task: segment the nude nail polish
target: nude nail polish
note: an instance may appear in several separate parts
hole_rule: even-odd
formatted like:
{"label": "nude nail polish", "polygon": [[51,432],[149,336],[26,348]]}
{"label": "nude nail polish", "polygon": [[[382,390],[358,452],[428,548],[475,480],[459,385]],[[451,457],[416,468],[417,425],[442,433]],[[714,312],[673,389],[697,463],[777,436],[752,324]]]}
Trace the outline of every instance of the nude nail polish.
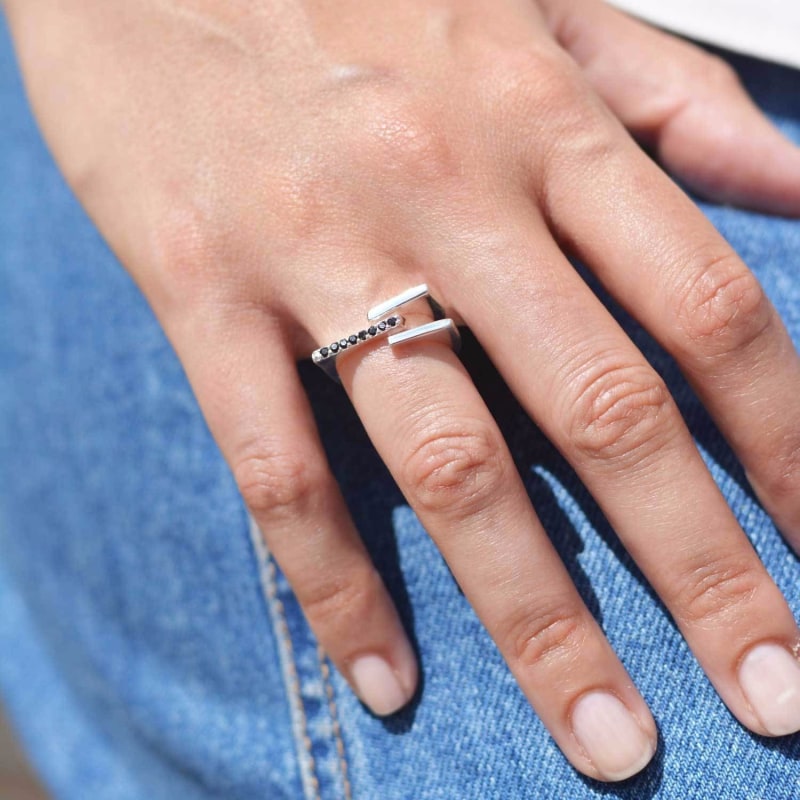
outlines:
{"label": "nude nail polish", "polygon": [[355,690],[364,703],[369,706],[374,713],[380,716],[392,714],[404,706],[410,698],[409,694],[402,686],[398,677],[388,662],[379,656],[370,654],[359,657],[353,663],[350,671]]}
{"label": "nude nail polish", "polygon": [[603,778],[615,781],[631,777],[643,769],[651,759],[655,751],[656,744],[640,725],[628,708],[615,696],[606,692],[596,691],[583,695],[575,705],[572,715],[573,732],[580,745]]}
{"label": "nude nail polish", "polygon": [[743,692],[764,727],[770,734],[775,736],[791,734],[800,730],[800,662],[785,648],[772,642],[755,646],[742,661],[739,672],[739,680]]}

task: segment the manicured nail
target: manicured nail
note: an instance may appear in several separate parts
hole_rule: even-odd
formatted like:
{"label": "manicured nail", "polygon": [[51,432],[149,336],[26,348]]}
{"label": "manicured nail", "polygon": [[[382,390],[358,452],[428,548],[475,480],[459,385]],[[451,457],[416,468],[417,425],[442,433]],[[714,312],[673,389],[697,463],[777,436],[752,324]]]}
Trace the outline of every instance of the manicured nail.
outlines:
{"label": "manicured nail", "polygon": [[410,694],[403,688],[398,677],[387,661],[376,655],[364,655],[354,661],[351,668],[351,675],[357,694],[371,709],[376,715],[383,716],[392,714],[404,706],[410,698]]}
{"label": "manicured nail", "polygon": [[625,779],[641,771],[651,759],[655,751],[656,744],[643,729],[625,705],[618,699],[609,693],[597,691],[586,694],[577,703],[572,714],[573,731],[579,743],[603,778],[614,781]]}
{"label": "manicured nail", "polygon": [[790,734],[800,730],[800,665],[795,657],[785,648],[776,644],[761,644],[750,651],[741,664],[739,675],[741,687],[747,699],[766,730],[774,736]]}

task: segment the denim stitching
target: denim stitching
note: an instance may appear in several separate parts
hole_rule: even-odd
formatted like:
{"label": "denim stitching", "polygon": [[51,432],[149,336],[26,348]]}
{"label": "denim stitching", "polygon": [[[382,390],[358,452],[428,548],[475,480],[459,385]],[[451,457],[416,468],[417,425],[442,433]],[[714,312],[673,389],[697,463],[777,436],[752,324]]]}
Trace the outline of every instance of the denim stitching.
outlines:
{"label": "denim stitching", "polygon": [[257,557],[261,581],[262,591],[265,597],[277,639],[281,667],[287,692],[295,737],[302,784],[306,800],[321,800],[319,779],[315,773],[316,767],[312,752],[306,717],[300,691],[299,679],[294,658],[294,652],[286,620],[284,606],[278,595],[275,563],[253,518],[249,516],[250,535]]}
{"label": "denim stitching", "polygon": [[336,747],[342,778],[345,800],[353,800],[349,778],[349,768],[340,726],[332,682],[330,678],[330,668],[327,661],[327,656],[322,647],[318,646],[317,651],[325,690],[332,722],[332,729],[336,743]]}

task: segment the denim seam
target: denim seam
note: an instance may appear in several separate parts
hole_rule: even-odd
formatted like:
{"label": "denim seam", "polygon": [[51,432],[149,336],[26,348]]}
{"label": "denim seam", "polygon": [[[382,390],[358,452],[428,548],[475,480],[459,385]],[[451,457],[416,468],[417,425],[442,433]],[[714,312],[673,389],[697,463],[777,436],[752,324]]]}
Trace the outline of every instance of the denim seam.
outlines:
{"label": "denim seam", "polygon": [[280,663],[289,705],[302,785],[306,800],[321,800],[319,779],[315,773],[316,767],[312,752],[306,716],[301,696],[299,678],[294,656],[294,651],[286,620],[284,607],[278,593],[275,564],[258,527],[252,516],[248,515],[251,540],[255,550],[258,562],[262,589],[276,635]]}
{"label": "denim seam", "polygon": [[339,764],[341,772],[344,795],[344,800],[352,800],[352,792],[349,777],[349,767],[338,717],[338,709],[335,699],[333,685],[330,678],[331,673],[326,654],[322,647],[318,645],[317,652],[319,661],[332,724],[332,729],[335,741]]}

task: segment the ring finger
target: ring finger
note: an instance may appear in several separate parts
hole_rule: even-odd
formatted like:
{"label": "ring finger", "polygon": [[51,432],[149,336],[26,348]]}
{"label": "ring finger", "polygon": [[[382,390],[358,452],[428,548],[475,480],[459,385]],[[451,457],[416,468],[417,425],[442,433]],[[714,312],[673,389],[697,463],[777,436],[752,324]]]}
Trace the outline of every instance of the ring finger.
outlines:
{"label": "ring finger", "polygon": [[[656,743],[655,725],[647,707],[595,621],[586,608],[534,512],[502,436],[460,361],[447,344],[432,341],[373,347],[340,358],[339,373],[370,436],[415,511],[445,557],[464,592],[501,651],[526,696],[571,762],[582,772],[603,780],[620,780],[638,772],[651,759]],[[427,319],[405,312],[410,327]],[[381,402],[376,402],[376,387],[380,387]]]}

